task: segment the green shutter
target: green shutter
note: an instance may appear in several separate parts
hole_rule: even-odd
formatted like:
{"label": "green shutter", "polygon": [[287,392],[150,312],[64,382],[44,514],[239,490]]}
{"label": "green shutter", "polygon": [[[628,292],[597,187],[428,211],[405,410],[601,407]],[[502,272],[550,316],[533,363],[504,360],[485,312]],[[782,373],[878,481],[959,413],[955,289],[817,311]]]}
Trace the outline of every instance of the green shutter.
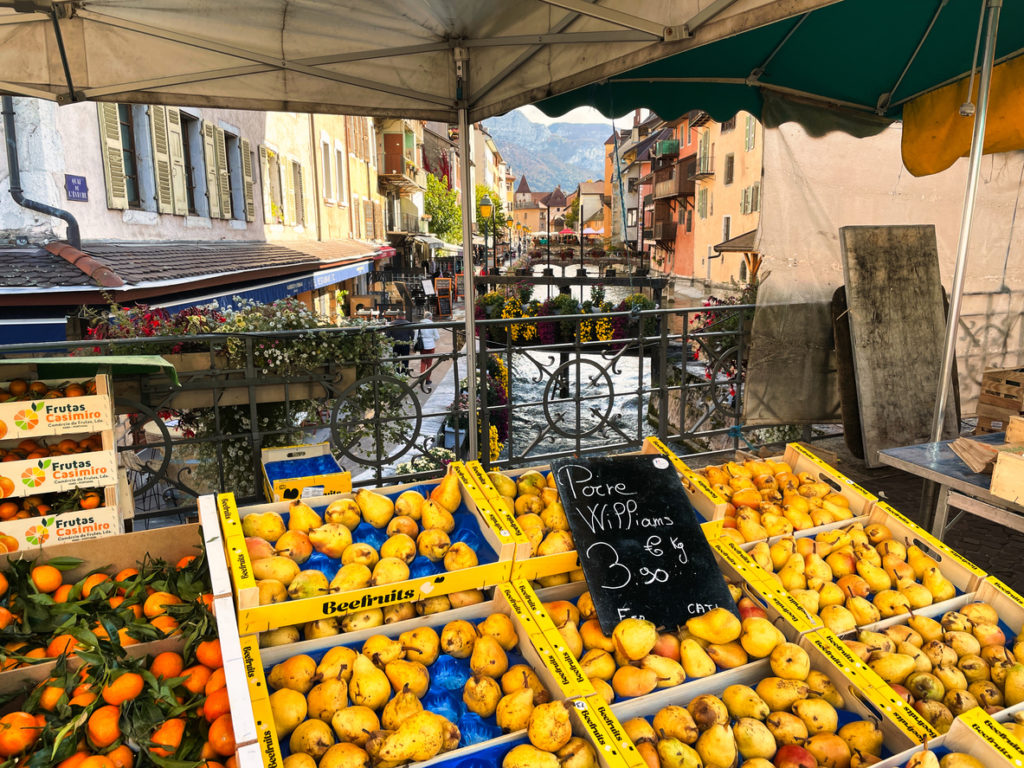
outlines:
{"label": "green shutter", "polygon": [[106,193],[108,209],[128,209],[127,189],[124,172],[118,105],[110,103],[97,103]]}
{"label": "green shutter", "polygon": [[188,215],[187,184],[187,176],[188,170],[185,166],[183,142],[189,140],[183,135],[180,115],[180,111],[176,108],[166,108],[167,136],[171,171],[171,183],[173,203],[173,214],[183,216]]}
{"label": "green shutter", "polygon": [[268,151],[263,145],[258,146],[261,174],[261,190],[264,212],[264,224],[271,224],[275,222],[273,213],[272,192],[270,177],[270,167]]}
{"label": "green shutter", "polygon": [[215,125],[203,120],[201,127],[201,132],[203,143],[205,172],[207,188],[208,214],[210,218],[222,218],[219,189],[219,183],[217,171],[216,142]]}
{"label": "green shutter", "polygon": [[174,208],[169,141],[167,125],[167,111],[166,107],[151,104],[148,108],[156,187],[156,199],[158,213],[173,213]]}
{"label": "green shutter", "polygon": [[253,167],[251,155],[251,145],[249,141],[245,139],[240,139],[240,148],[243,182],[245,209],[245,220],[251,222],[255,220],[254,193],[254,182]]}
{"label": "green shutter", "polygon": [[229,170],[227,161],[226,140],[224,130],[218,127],[214,127],[215,137],[215,151],[217,163],[217,175],[221,214],[221,218],[228,219],[232,218],[232,205]]}

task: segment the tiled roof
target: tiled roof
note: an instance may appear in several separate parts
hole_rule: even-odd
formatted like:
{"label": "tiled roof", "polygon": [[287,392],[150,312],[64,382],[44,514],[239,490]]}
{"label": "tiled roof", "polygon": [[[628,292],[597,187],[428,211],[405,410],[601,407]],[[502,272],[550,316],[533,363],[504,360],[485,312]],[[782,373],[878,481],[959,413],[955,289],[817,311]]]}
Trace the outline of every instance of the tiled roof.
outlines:
{"label": "tiled roof", "polygon": [[23,247],[0,248],[0,287],[9,288],[17,288],[32,287],[47,288],[59,286],[93,288],[98,285],[86,274],[67,261],[41,247]]}
{"label": "tiled roof", "polygon": [[548,195],[544,198],[543,202],[550,207],[563,207],[567,205],[566,197],[560,186],[556,186],[556,188]]}
{"label": "tiled roof", "polygon": [[526,175],[522,176],[519,184],[516,189],[516,193],[529,193],[530,189],[525,176]]}
{"label": "tiled roof", "polygon": [[[315,270],[328,265],[369,256],[377,249],[373,244],[352,240],[327,241],[299,241],[286,244],[258,242],[214,243],[189,243],[171,242],[149,243],[85,243],[81,250],[122,280],[126,289],[157,283],[174,283],[186,280],[268,270]],[[0,248],[0,287],[45,289],[60,288],[96,289],[100,285],[80,268],[43,247]]]}

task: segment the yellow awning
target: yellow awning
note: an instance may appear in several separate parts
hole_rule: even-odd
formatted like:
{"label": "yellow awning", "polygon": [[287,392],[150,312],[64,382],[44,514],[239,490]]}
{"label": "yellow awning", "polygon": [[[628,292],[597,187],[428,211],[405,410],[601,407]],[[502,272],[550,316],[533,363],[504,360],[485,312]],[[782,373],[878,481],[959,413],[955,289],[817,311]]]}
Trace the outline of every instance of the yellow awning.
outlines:
{"label": "yellow awning", "polygon": [[[906,103],[903,112],[902,156],[905,166],[915,177],[937,173],[953,165],[958,158],[969,156],[974,120],[959,114],[959,106],[965,102],[969,79],[965,78]],[[1016,57],[993,68],[983,153],[996,153],[1024,149],[1024,57]],[[976,77],[971,102],[977,104],[977,90],[980,77]]]}

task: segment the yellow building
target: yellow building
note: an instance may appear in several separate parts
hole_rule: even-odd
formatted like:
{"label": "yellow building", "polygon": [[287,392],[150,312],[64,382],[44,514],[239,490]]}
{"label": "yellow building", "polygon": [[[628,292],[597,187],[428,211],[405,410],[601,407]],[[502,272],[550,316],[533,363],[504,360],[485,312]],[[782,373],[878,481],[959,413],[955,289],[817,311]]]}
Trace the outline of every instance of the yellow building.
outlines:
{"label": "yellow building", "polygon": [[694,176],[696,180],[694,230],[694,276],[716,284],[747,283],[750,270],[746,255],[753,246],[760,217],[760,204],[763,161],[763,128],[753,116],[740,111],[733,119],[720,124],[709,120],[698,128],[698,150]]}

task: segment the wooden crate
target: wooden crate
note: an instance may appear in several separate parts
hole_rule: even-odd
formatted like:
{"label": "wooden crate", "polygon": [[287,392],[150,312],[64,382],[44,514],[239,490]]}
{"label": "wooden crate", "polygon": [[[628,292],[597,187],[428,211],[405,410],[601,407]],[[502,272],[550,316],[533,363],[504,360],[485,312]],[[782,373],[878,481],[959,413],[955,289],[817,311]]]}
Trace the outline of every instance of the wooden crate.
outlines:
{"label": "wooden crate", "polygon": [[1019,505],[1024,504],[1024,456],[1007,451],[998,454],[992,476],[990,487],[991,493]]}
{"label": "wooden crate", "polygon": [[1024,369],[991,369],[984,372],[978,401],[976,434],[984,434],[1002,431],[1006,429],[1010,417],[1024,413]]}

